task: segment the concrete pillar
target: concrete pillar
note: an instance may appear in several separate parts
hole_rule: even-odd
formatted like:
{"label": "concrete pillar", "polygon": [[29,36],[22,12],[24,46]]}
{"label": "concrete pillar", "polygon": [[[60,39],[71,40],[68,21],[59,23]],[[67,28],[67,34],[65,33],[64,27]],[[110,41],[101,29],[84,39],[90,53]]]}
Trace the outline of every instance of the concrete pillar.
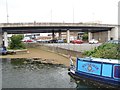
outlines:
{"label": "concrete pillar", "polygon": [[88,39],[89,41],[94,38],[92,38],[92,33],[90,32],[88,32]]}
{"label": "concrete pillar", "polygon": [[111,32],[112,31],[108,30],[108,42],[110,40],[111,34],[110,35]]}
{"label": "concrete pillar", "polygon": [[115,29],[115,40],[120,40],[120,33],[119,26],[116,26]]}
{"label": "concrete pillar", "polygon": [[52,39],[55,39],[54,29],[52,32]]}
{"label": "concrete pillar", "polygon": [[120,26],[118,26],[118,40],[120,40]]}
{"label": "concrete pillar", "polygon": [[61,39],[62,38],[61,33],[61,31],[59,31],[59,39]]}
{"label": "concrete pillar", "polygon": [[116,27],[112,28],[110,32],[111,32],[110,35],[113,39],[114,40],[118,40],[119,36],[119,29],[117,25]]}
{"label": "concrete pillar", "polygon": [[0,33],[0,48],[2,46],[3,42],[2,33]]}
{"label": "concrete pillar", "polygon": [[[0,58],[0,90],[2,90],[2,58]],[[0,47],[1,47],[3,42],[2,35],[2,28],[0,28]]]}
{"label": "concrete pillar", "polygon": [[0,58],[0,90],[2,90],[2,71],[3,73],[2,69],[2,65],[3,61],[2,63],[2,58]]}
{"label": "concrete pillar", "polygon": [[7,47],[8,47],[8,41],[7,32],[4,32],[4,46]]}
{"label": "concrete pillar", "polygon": [[70,32],[71,31],[67,30],[67,43],[70,43]]}

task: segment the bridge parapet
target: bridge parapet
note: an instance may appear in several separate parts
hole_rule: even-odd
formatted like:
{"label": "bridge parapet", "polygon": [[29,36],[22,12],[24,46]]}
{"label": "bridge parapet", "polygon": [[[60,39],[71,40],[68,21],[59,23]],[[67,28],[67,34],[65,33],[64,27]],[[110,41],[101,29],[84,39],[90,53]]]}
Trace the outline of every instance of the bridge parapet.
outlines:
{"label": "bridge parapet", "polygon": [[86,26],[91,27],[114,27],[118,25],[103,24],[93,23],[0,23],[0,27],[30,27],[30,26],[34,27],[47,26],[45,27],[50,26],[75,26],[76,27],[83,26],[88,27]]}

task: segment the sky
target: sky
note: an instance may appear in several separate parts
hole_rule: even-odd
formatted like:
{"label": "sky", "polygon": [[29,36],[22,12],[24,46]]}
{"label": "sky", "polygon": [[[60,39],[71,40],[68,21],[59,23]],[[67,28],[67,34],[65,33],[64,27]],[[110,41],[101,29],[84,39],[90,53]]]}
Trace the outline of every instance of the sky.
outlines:
{"label": "sky", "polygon": [[[88,22],[98,22],[98,21],[103,24],[117,24],[118,22],[118,4],[119,0],[4,0],[0,0],[0,23],[6,23],[7,21],[7,12],[8,14],[8,22],[11,23],[28,22],[50,22],[71,23]],[[6,1],[7,1],[7,5],[6,5]],[[6,6],[8,7],[7,9]],[[8,12],[7,10],[8,9]]]}

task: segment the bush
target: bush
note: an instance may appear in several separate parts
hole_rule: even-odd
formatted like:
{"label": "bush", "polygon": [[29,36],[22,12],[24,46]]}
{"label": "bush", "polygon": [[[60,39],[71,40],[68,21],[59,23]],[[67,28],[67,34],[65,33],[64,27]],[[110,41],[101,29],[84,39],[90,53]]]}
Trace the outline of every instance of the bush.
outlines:
{"label": "bush", "polygon": [[89,51],[85,51],[84,54],[84,55],[89,56],[95,57],[98,58],[102,58],[115,59],[120,59],[120,53],[119,44],[105,43],[106,44],[102,44],[102,45],[98,47],[93,50]]}
{"label": "bush", "polygon": [[11,49],[25,49],[26,48],[24,44],[24,42],[23,44],[21,40],[25,37],[22,35],[14,35],[9,39],[11,39],[10,48]]}

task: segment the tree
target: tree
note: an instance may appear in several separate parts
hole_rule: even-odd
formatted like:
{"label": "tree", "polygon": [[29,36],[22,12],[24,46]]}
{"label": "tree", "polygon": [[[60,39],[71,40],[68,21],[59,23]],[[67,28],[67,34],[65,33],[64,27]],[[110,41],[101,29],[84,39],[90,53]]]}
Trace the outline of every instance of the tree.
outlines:
{"label": "tree", "polygon": [[86,31],[83,35],[83,40],[87,41],[88,39],[88,33]]}
{"label": "tree", "polygon": [[26,48],[24,44],[23,42],[22,44],[22,39],[25,37],[22,35],[14,35],[9,39],[11,39],[10,48],[11,49],[25,49]]}

